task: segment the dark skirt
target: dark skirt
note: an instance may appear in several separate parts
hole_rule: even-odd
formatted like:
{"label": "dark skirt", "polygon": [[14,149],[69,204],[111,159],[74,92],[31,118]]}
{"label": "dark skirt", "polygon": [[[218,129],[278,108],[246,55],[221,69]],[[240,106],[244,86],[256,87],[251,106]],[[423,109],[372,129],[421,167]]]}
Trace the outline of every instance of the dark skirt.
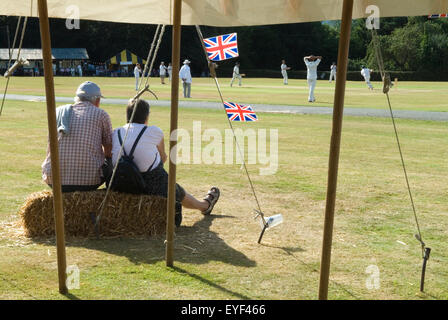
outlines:
{"label": "dark skirt", "polygon": [[[142,173],[142,175],[147,185],[147,191],[149,195],[156,195],[168,198],[168,174],[165,170],[163,166],[163,162],[160,162],[158,166],[153,170]],[[180,226],[182,219],[182,207],[181,203],[185,197],[186,192],[183,187],[176,183],[176,208],[175,223],[177,227]]]}

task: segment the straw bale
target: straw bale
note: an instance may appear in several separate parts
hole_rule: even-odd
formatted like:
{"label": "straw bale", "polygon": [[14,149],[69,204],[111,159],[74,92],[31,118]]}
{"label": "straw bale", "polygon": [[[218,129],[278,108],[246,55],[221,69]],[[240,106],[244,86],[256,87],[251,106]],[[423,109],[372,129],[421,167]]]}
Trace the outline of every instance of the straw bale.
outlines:
{"label": "straw bale", "polygon": [[[166,198],[147,195],[136,195],[114,192],[110,192],[106,206],[103,211],[99,224],[99,230],[100,236],[110,237],[119,236],[135,236],[164,234],[166,227]],[[90,213],[99,214],[99,207],[105,195],[104,189],[87,192],[63,193],[63,199],[65,230],[66,236],[83,237],[94,236],[94,224]],[[53,205],[53,196],[51,191],[42,191],[31,194],[18,212],[27,237],[34,237],[54,236],[55,232]]]}

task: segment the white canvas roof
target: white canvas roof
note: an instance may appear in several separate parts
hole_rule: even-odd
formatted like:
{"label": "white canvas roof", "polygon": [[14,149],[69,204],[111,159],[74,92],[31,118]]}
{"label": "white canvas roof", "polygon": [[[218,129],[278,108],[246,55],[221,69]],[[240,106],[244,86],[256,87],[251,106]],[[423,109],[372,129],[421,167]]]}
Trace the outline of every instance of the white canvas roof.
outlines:
{"label": "white canvas roof", "polygon": [[[259,25],[334,20],[340,20],[343,0],[199,0],[183,0],[182,9],[182,25],[236,26]],[[49,18],[65,18],[72,17],[76,12],[76,8],[79,8],[79,19],[132,23],[159,24],[172,24],[173,0],[134,0],[130,1],[116,0],[48,0]],[[448,0],[354,0],[353,18],[360,18],[370,16],[365,12],[368,5],[376,5],[380,10],[380,17],[401,16],[418,16],[448,12]],[[37,0],[3,0],[0,9],[0,15],[27,16],[37,17]]]}

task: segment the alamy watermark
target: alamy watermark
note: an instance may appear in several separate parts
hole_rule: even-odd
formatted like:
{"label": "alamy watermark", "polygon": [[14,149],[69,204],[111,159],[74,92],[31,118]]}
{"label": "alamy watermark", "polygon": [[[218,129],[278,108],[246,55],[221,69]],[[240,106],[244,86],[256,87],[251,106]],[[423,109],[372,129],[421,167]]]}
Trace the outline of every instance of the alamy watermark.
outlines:
{"label": "alamy watermark", "polygon": [[69,5],[71,6],[66,7],[65,13],[68,15],[65,22],[66,28],[70,30],[75,29],[79,30],[80,28],[80,10],[78,6],[74,5]]}
{"label": "alamy watermark", "polygon": [[259,164],[265,166],[258,169],[260,175],[272,175],[276,173],[278,169],[278,129],[235,129],[235,138],[231,129],[225,129],[223,134],[221,130],[214,128],[210,128],[203,130],[201,121],[193,121],[193,126],[192,135],[187,129],[180,129],[173,131],[170,137],[171,141],[177,141],[176,146],[170,151],[170,159],[176,164],[215,164],[219,165],[226,164],[243,164],[243,159],[246,164]]}
{"label": "alamy watermark", "polygon": [[375,290],[380,288],[380,271],[377,265],[372,265],[367,266],[364,273],[368,274],[368,275],[365,282],[365,285],[368,290]]}
{"label": "alamy watermark", "polygon": [[380,10],[378,6],[374,5],[370,5],[366,7],[366,11],[364,12],[367,14],[371,14],[367,17],[366,22],[366,28],[370,30],[374,29],[378,30],[380,27]]}
{"label": "alamy watermark", "polygon": [[67,289],[71,290],[76,289],[80,289],[80,272],[79,268],[75,265],[71,265],[66,268],[66,276],[67,274],[66,283]]}

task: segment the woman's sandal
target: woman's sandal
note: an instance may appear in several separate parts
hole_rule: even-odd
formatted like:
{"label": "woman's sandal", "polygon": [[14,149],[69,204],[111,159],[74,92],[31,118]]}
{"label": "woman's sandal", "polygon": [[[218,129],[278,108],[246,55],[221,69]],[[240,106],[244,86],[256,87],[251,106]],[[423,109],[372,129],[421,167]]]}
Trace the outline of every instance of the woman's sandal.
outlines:
{"label": "woman's sandal", "polygon": [[203,199],[210,203],[208,209],[202,212],[203,215],[210,215],[214,207],[214,206],[218,200],[220,195],[220,192],[218,188],[216,187],[212,187],[208,192],[206,197]]}

